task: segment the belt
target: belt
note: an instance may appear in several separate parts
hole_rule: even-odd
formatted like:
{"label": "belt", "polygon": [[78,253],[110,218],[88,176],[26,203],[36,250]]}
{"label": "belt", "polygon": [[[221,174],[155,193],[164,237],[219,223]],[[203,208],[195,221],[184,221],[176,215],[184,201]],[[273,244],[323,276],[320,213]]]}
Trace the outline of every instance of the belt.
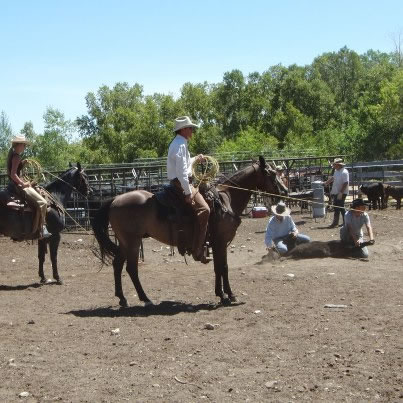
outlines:
{"label": "belt", "polygon": [[[171,180],[170,181],[171,184],[179,185],[181,186],[180,182],[178,178],[175,178]],[[188,178],[189,184],[192,184],[193,183],[193,179],[190,175]]]}

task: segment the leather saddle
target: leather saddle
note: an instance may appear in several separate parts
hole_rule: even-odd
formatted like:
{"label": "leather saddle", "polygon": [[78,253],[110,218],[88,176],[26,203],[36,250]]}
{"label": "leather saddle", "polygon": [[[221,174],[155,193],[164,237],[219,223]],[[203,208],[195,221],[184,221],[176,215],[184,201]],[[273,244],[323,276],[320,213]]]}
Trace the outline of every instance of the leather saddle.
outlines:
{"label": "leather saddle", "polygon": [[7,187],[6,189],[0,191],[0,205],[9,209],[17,211],[32,212],[33,210],[30,206],[24,199],[21,195],[15,193],[10,191]]}

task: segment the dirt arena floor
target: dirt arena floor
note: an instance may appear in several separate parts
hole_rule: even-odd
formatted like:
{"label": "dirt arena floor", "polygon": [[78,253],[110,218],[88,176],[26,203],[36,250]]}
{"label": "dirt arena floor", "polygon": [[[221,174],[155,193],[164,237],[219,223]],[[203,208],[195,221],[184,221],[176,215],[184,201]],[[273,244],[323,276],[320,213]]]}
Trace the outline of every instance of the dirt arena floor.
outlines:
{"label": "dirt arena floor", "polygon": [[[212,263],[206,266],[188,259],[188,266],[180,255],[170,256],[166,246],[149,239],[145,241],[145,261],[140,268],[140,277],[146,292],[156,305],[146,310],[139,301],[128,276],[124,274],[123,287],[131,307],[120,310],[114,292],[112,267],[106,265],[100,271],[100,263],[90,251],[94,239],[89,235],[63,234],[59,257],[60,272],[65,285],[38,285],[36,244],[16,243],[0,237],[0,402],[124,402],[188,402],[211,401],[216,402],[311,401],[376,402],[399,401],[403,398],[402,377],[402,358],[403,212],[388,208],[379,215],[370,214],[377,242],[370,249],[370,261],[329,258],[259,264],[265,252],[263,241],[267,218],[244,219],[229,250],[230,276],[231,286],[241,302],[228,307],[220,306],[214,295],[214,277]],[[293,216],[301,231],[316,240],[338,239],[338,229],[326,229],[332,217],[315,222],[309,215],[295,212]],[[46,275],[51,276],[50,263],[46,264]]]}

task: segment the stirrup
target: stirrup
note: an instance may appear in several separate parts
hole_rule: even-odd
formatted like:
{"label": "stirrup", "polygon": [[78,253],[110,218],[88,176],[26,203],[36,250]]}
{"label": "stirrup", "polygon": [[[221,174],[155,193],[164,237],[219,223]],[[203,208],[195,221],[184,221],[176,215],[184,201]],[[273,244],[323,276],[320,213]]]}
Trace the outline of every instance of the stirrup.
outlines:
{"label": "stirrup", "polygon": [[53,235],[49,232],[48,231],[45,225],[42,227],[42,231],[40,239],[46,239],[52,236]]}

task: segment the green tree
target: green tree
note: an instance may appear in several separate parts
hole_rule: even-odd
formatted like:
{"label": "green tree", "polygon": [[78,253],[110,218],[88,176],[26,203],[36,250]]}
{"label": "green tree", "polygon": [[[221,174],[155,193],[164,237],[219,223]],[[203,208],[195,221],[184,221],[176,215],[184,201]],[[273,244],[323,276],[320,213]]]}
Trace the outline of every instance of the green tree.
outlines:
{"label": "green tree", "polygon": [[5,167],[7,156],[8,151],[10,147],[10,143],[13,133],[11,125],[5,112],[3,110],[0,114],[0,161],[1,167]]}

